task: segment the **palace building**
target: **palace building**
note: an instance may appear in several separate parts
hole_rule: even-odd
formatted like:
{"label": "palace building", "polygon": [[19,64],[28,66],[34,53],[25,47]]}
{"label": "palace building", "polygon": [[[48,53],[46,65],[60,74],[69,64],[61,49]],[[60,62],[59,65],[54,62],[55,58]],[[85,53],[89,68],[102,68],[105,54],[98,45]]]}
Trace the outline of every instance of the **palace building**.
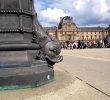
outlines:
{"label": "palace building", "polygon": [[48,32],[50,36],[55,37],[61,42],[65,42],[68,41],[72,42],[80,40],[89,41],[95,40],[96,41],[100,40],[105,38],[108,34],[109,33],[108,28],[104,27],[78,27],[73,20],[73,18],[69,16],[65,16],[67,17],[60,18],[60,21],[58,27],[47,27],[43,28],[46,29],[44,30]]}

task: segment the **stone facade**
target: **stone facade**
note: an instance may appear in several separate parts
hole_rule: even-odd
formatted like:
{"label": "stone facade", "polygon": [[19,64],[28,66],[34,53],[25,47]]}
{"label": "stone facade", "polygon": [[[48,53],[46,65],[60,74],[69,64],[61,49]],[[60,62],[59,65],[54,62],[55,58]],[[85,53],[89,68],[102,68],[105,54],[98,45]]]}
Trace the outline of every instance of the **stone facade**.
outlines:
{"label": "stone facade", "polygon": [[78,27],[74,22],[72,17],[68,16],[61,18],[59,23],[58,27],[47,27],[43,28],[47,31],[48,31],[49,35],[52,35],[50,36],[55,37],[61,42],[69,41],[72,42],[80,40],[90,41],[94,40],[92,41],[96,40],[94,41],[100,40],[106,37],[108,34],[109,33],[107,28],[103,27]]}

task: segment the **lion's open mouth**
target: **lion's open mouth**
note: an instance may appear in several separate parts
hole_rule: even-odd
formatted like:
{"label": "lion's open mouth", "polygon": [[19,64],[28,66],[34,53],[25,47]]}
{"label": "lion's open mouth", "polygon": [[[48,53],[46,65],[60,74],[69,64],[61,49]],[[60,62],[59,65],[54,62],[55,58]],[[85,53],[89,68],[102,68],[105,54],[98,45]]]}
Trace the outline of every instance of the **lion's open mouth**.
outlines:
{"label": "lion's open mouth", "polygon": [[63,56],[57,55],[59,56],[55,56],[54,59],[52,56],[52,58],[48,56],[45,56],[46,60],[50,65],[54,65],[54,64],[62,61],[63,60]]}

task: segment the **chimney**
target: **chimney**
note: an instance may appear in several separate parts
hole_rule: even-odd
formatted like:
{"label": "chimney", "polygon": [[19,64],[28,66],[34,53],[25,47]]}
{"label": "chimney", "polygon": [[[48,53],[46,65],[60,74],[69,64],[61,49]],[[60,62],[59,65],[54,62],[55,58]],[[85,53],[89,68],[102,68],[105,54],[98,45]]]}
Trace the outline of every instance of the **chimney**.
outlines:
{"label": "chimney", "polygon": [[62,21],[62,17],[60,17],[60,23]]}

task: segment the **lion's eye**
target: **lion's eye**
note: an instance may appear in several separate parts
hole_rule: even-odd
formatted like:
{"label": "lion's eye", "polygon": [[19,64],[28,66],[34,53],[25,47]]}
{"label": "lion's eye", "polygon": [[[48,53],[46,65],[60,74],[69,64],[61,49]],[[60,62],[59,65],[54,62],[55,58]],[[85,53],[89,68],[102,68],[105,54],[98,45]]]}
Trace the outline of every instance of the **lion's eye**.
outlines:
{"label": "lion's eye", "polygon": [[57,52],[56,48],[55,50],[54,48],[54,52]]}

